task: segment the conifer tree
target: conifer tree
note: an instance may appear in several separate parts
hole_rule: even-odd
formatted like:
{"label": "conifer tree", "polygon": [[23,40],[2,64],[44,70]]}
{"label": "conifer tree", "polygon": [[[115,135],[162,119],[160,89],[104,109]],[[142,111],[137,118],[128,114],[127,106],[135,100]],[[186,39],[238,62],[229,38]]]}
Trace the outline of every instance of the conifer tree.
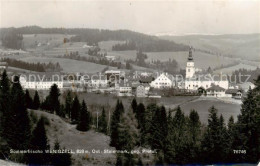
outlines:
{"label": "conifer tree", "polygon": [[106,115],[104,107],[103,106],[101,117],[100,115],[99,126],[99,131],[105,134],[107,133],[107,122]]}
{"label": "conifer tree", "polygon": [[145,115],[145,105],[144,107],[143,103],[139,103],[137,107],[136,108],[136,112],[134,112],[136,116],[138,123],[138,127],[140,128],[144,127]]}
{"label": "conifer tree", "polygon": [[71,93],[72,92],[68,91],[65,102],[65,108],[66,116],[67,114],[68,118],[71,118],[71,114],[72,104],[72,98]]}
{"label": "conifer tree", "polygon": [[[224,120],[222,115],[219,119],[217,115],[217,110],[213,105],[209,110],[210,113],[209,116],[207,129],[205,133],[203,138],[201,148],[202,146],[202,153],[204,161],[204,162],[209,163],[220,162],[224,162],[226,158],[226,147],[228,147],[227,143],[227,139],[226,128],[224,124]],[[218,154],[220,155],[215,155]]]}
{"label": "conifer tree", "polygon": [[[56,166],[70,166],[72,163],[71,159],[71,155],[68,153],[56,153],[55,155],[55,152],[52,156],[52,161],[51,165]],[[59,141],[57,140],[55,141],[54,150],[63,150],[60,147]]]}
{"label": "conifer tree", "polygon": [[201,136],[201,122],[200,122],[198,113],[194,110],[191,110],[190,114],[189,115],[188,126],[190,138],[190,146],[189,144],[190,150],[186,153],[189,153],[190,154],[189,161],[193,163],[196,163],[200,161],[199,157],[200,151],[199,153],[200,148]]}
{"label": "conifer tree", "polygon": [[26,88],[25,95],[25,107],[31,109],[33,104],[32,105],[33,102],[28,90]]}
{"label": "conifer tree", "polygon": [[79,121],[76,128],[78,129],[76,130],[83,131],[88,131],[90,128],[90,118],[88,110],[87,112],[87,107],[84,100],[83,101],[81,107],[80,113],[79,116]]}
{"label": "conifer tree", "polygon": [[137,109],[137,102],[135,98],[132,100],[131,106],[134,113],[136,113]]}
{"label": "conifer tree", "polygon": [[5,69],[1,75],[0,80],[0,135],[1,137],[1,132],[5,126],[5,121],[7,115],[8,117],[8,114],[10,106],[10,82],[7,75],[6,71]]}
{"label": "conifer tree", "polygon": [[41,117],[38,122],[34,130],[33,131],[32,136],[29,147],[30,147],[31,150],[40,150],[44,153],[32,153],[28,154],[28,162],[29,164],[44,165],[50,164],[50,154],[46,153],[45,150],[49,150],[50,146],[49,148],[48,140],[46,134],[45,126],[45,122],[43,117]]}
{"label": "conifer tree", "polygon": [[11,89],[10,99],[10,103],[14,103],[16,104],[11,104],[9,109],[5,117],[5,124],[3,130],[3,136],[7,142],[9,147],[15,149],[22,149],[27,148],[29,138],[30,138],[31,129],[30,122],[27,111],[26,112],[24,93],[22,88],[19,82],[19,78],[15,76],[14,82]]}
{"label": "conifer tree", "polygon": [[79,119],[80,105],[79,101],[77,96],[75,96],[75,97],[72,104],[71,113],[71,119],[72,123],[77,123]]}
{"label": "conifer tree", "polygon": [[54,112],[58,115],[59,115],[60,107],[59,97],[60,95],[60,91],[57,85],[55,84],[53,84],[50,89],[50,91],[48,97],[49,97],[48,99],[49,109],[50,107],[49,111],[52,113],[54,113]]}
{"label": "conifer tree", "polygon": [[35,91],[34,97],[33,100],[33,109],[37,109],[35,110],[39,109],[40,105],[40,100],[39,96],[38,91]]}
{"label": "conifer tree", "polygon": [[117,149],[121,148],[120,147],[119,145],[118,147],[118,139],[119,135],[118,137],[119,132],[118,129],[120,121],[121,116],[124,111],[124,109],[123,105],[121,101],[117,100],[117,103],[111,119],[111,136],[110,134],[111,139],[110,146],[112,146],[116,148]]}

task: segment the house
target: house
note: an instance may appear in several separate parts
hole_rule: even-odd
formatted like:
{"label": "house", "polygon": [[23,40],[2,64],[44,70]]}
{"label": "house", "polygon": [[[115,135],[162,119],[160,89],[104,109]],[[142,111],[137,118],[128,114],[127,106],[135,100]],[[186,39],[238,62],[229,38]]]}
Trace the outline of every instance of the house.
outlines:
{"label": "house", "polygon": [[118,83],[118,88],[116,88],[118,92],[118,96],[132,96],[132,87],[130,83],[120,83],[119,85]]}
{"label": "house", "polygon": [[196,70],[193,56],[191,47],[190,46],[189,54],[186,67],[186,73],[185,86],[184,84],[185,89],[195,91],[200,87],[202,87],[205,89],[206,89],[210,88],[212,84],[218,85],[219,86],[225,89],[228,89],[229,85],[229,83],[227,77],[228,76],[216,75],[213,76],[209,73],[204,75],[196,73]]}
{"label": "house", "polygon": [[124,71],[116,70],[107,70],[106,72],[105,70],[105,75],[107,79],[110,83],[118,83],[121,81],[119,80],[124,80],[125,76],[125,72]]}
{"label": "house", "polygon": [[42,90],[48,90],[50,89],[52,85],[56,84],[57,85],[59,89],[63,89],[63,80],[56,77],[36,77],[27,77],[24,75],[22,76],[20,76],[20,82],[23,89],[27,89]]}
{"label": "house", "polygon": [[226,96],[229,97],[233,97],[241,90],[237,89],[227,89],[225,92]]}
{"label": "house", "polygon": [[155,80],[150,83],[150,86],[157,89],[167,88],[171,88],[173,85],[172,81],[167,73],[163,73],[159,75]]}
{"label": "house", "polygon": [[108,85],[108,80],[105,78],[99,77],[101,78],[97,77],[92,77],[94,78],[90,78],[92,79],[90,80],[88,85],[93,88],[106,88]]}
{"label": "house", "polygon": [[239,86],[246,94],[250,88],[253,89],[255,88],[255,84],[254,84],[250,82],[245,82],[241,84],[239,84]]}
{"label": "house", "polygon": [[3,69],[7,69],[8,67],[8,63],[6,62],[0,62],[0,70]]}
{"label": "house", "polygon": [[137,85],[136,92],[136,97],[147,97],[146,90],[145,91],[145,86],[143,85],[139,85],[138,87]]}
{"label": "house", "polygon": [[218,85],[216,85],[212,84],[210,88],[206,89],[206,95],[209,97],[223,97],[227,96],[225,94],[225,89],[221,87]]}
{"label": "house", "polygon": [[105,56],[106,60],[111,61],[115,61],[116,59],[116,57],[114,56],[109,55]]}

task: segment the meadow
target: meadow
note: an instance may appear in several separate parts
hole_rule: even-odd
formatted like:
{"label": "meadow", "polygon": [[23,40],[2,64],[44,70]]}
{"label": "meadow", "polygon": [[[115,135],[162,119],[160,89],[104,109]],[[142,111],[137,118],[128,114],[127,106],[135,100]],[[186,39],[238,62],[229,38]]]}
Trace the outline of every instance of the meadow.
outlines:
{"label": "meadow", "polygon": [[[50,63],[48,62],[56,63],[58,62],[63,69],[63,72],[69,72],[67,73],[74,72],[90,73],[94,73],[101,72],[105,68],[108,66],[102,65],[101,65],[89,62],[73,60],[69,59],[59,58],[39,57],[24,57],[26,58],[21,58],[20,60],[31,63]],[[112,69],[114,67],[108,67]]]}

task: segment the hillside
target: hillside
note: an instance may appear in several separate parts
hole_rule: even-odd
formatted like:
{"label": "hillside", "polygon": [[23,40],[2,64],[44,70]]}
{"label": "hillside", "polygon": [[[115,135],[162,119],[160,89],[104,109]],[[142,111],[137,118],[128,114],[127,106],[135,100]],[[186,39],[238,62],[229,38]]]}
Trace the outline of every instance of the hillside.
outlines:
{"label": "hillside", "polygon": [[238,34],[230,35],[232,34],[228,35],[196,35],[174,36],[160,36],[159,38],[173,41],[177,43],[183,43],[181,44],[191,45],[195,48],[198,49],[215,54],[227,56],[235,58],[239,58],[243,59],[260,61],[259,57],[260,47],[260,34]]}
{"label": "hillside", "polygon": [[90,153],[88,154],[73,154],[72,157],[73,161],[73,165],[111,165],[115,162],[116,158],[113,154],[103,154],[105,153],[94,154],[90,152],[94,149],[104,151],[102,150],[107,149],[114,150],[114,148],[109,146],[110,137],[100,133],[98,133],[92,130],[91,131],[83,132],[76,130],[76,126],[71,124],[67,123],[58,116],[41,111],[37,110],[29,110],[30,114],[36,115],[39,119],[42,115],[47,118],[49,122],[46,126],[47,135],[51,147],[53,147],[56,137],[60,142],[61,147],[65,147],[67,149],[71,149],[76,152],[77,149],[81,149],[88,150]]}
{"label": "hillside", "polygon": [[99,42],[112,40],[119,41],[130,41],[136,44],[134,50],[139,49],[149,52],[168,51],[188,51],[188,45],[178,44],[174,42],[162,39],[160,39],[157,37],[144,34],[128,30],[113,30],[99,29],[77,28],[43,28],[36,26],[25,26],[27,27],[13,28],[4,28],[0,29],[0,37],[7,36],[14,33],[19,35],[30,34],[36,35],[39,34],[56,34],[71,35],[75,35],[66,37],[71,41],[76,42],[86,42],[91,45],[96,44]]}

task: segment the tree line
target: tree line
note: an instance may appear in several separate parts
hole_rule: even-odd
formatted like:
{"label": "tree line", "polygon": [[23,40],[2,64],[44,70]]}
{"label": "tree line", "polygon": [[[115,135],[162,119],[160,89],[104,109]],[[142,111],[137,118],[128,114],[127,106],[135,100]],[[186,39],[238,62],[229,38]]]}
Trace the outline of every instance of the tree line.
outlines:
{"label": "tree line", "polygon": [[62,69],[59,63],[58,62],[55,64],[51,62],[47,63],[49,64],[41,63],[31,63],[20,61],[15,59],[7,58],[2,58],[1,61],[9,63],[8,64],[8,66],[15,67],[32,71],[40,72],[53,71],[58,72],[62,70]]}

